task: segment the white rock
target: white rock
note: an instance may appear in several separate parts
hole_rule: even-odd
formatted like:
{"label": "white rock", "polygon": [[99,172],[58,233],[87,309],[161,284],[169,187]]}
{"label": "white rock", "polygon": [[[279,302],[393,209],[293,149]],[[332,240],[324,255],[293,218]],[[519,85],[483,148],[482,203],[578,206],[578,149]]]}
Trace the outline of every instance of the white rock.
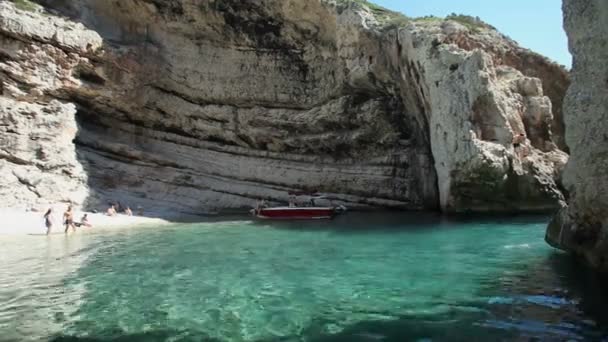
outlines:
{"label": "white rock", "polygon": [[573,83],[568,91],[564,106],[564,111],[567,129],[566,140],[571,149],[572,157],[564,170],[563,183],[569,193],[568,204],[554,219],[547,230],[547,241],[554,246],[582,256],[592,265],[600,270],[608,271],[608,177],[606,171],[608,167],[608,99],[605,94],[608,84],[608,66],[606,62],[608,55],[608,3],[601,0],[564,0],[565,27],[569,37],[570,47],[574,60],[573,71]]}

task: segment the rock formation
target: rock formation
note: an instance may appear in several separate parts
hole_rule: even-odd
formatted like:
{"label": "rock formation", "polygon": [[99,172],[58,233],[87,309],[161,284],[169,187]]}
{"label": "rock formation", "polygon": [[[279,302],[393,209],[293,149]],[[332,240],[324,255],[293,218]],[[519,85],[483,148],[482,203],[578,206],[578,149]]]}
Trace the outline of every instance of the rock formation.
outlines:
{"label": "rock formation", "polygon": [[606,172],[608,165],[608,98],[606,94],[608,87],[608,25],[608,3],[601,0],[565,0],[563,7],[565,18],[565,27],[569,37],[570,49],[573,55],[573,82],[567,93],[564,106],[565,121],[567,128],[566,140],[572,152],[572,157],[564,172],[563,181],[569,195],[568,203],[552,221],[547,232],[547,241],[554,246],[582,256],[594,266],[604,271],[608,271],[608,176]]}
{"label": "rock formation", "polygon": [[148,211],[198,214],[247,207],[259,197],[285,201],[287,190],[316,190],[327,194],[335,202],[354,207],[387,207],[405,209],[437,209],[452,212],[475,211],[520,211],[554,209],[563,198],[556,182],[566,161],[560,105],[569,81],[565,69],[518,45],[485,24],[461,23],[457,20],[405,20],[389,12],[353,1],[299,0],[211,1],[159,0],[39,0],[41,5],[22,10],[9,1],[0,2],[0,68],[3,86],[0,101],[0,171],[3,175],[0,199],[12,206],[36,206],[59,200],[96,208],[111,199],[145,207]]}

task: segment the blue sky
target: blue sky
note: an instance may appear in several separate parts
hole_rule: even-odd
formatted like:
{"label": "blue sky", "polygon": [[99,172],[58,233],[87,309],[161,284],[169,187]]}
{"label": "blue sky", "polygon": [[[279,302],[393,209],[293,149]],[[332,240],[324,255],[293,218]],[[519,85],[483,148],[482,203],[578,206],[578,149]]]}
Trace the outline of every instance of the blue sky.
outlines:
{"label": "blue sky", "polygon": [[412,0],[370,0],[373,2],[390,9],[402,12],[407,15],[414,17],[428,15],[445,16],[453,12],[466,15],[478,16],[524,46],[544,55],[570,68],[571,64],[571,57],[569,53],[567,39],[562,24],[561,0]]}

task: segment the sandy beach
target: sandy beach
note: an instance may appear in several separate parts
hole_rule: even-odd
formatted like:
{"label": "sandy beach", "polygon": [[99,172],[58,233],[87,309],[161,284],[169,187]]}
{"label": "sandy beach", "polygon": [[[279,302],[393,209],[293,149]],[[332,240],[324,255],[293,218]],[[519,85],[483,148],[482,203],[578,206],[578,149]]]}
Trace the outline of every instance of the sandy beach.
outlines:
{"label": "sandy beach", "polygon": [[[46,234],[46,229],[43,216],[45,212],[35,212],[16,209],[0,209],[0,235],[31,235]],[[121,214],[111,217],[101,213],[87,213],[92,227],[83,227],[77,228],[77,233],[81,233],[103,229],[123,229],[151,225],[149,226],[167,225],[172,223],[164,219],[136,216],[129,216]],[[52,215],[53,223],[52,234],[64,234],[64,227],[62,223],[62,216],[65,209],[55,208]],[[75,222],[79,222],[84,212],[76,210],[74,216]]]}

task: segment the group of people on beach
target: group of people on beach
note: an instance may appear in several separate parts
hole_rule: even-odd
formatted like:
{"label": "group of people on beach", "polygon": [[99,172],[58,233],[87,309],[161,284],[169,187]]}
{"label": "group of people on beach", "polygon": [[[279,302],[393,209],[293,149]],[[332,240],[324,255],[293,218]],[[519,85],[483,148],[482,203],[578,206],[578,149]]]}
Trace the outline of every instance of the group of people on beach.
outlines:
{"label": "group of people on beach", "polygon": [[[110,205],[106,212],[106,215],[111,216],[115,216],[119,213],[123,213],[128,216],[133,216],[133,212],[129,206],[122,206],[120,202],[116,202],[116,204],[112,203]],[[141,207],[139,207],[140,214],[141,216]]]}
{"label": "group of people on beach", "polygon": [[[72,205],[69,205],[64,213],[63,212],[62,221],[65,226],[65,231],[66,235],[71,227],[73,232],[75,232],[77,227],[93,227],[89,221],[88,214],[84,213],[79,223],[74,221],[74,213]],[[45,234],[50,235],[54,223],[52,215],[53,209],[50,207],[44,215],[45,225],[47,230]]]}
{"label": "group of people on beach", "polygon": [[[88,214],[84,213],[79,222],[74,222],[74,213],[72,205],[68,205],[68,206],[62,217],[62,223],[65,227],[64,233],[65,231],[66,235],[71,227],[73,232],[75,232],[77,227],[87,227],[91,229],[92,225],[89,220]],[[123,213],[128,216],[132,216],[133,213],[129,206],[124,207],[117,201],[116,204],[112,203],[110,205],[106,212],[106,216],[116,216],[120,213]],[[44,215],[44,219],[46,228],[46,235],[50,234],[54,225],[53,215],[53,209],[49,208]],[[143,214],[143,209],[139,206],[138,208],[140,215]]]}

